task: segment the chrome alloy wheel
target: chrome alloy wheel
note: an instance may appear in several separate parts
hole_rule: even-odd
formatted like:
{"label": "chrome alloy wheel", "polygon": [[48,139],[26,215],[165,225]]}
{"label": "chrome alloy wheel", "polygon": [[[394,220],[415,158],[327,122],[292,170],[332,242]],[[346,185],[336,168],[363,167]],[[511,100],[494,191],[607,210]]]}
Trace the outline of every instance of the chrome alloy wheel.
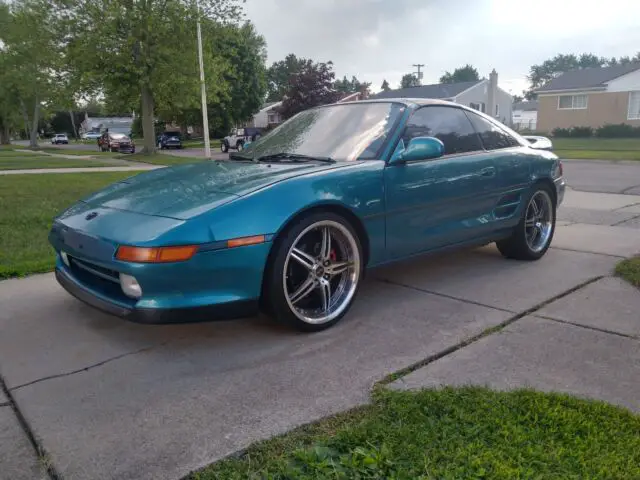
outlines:
{"label": "chrome alloy wheel", "polygon": [[330,220],[321,220],[307,227],[297,236],[287,254],[282,278],[286,301],[292,312],[303,322],[317,325],[329,322],[340,315],[349,305],[357,290],[361,268],[361,256],[357,241],[349,229],[340,223]]}
{"label": "chrome alloy wheel", "polygon": [[527,207],[525,219],[525,236],[527,244],[531,251],[537,253],[543,250],[547,245],[553,231],[554,219],[553,203],[548,193],[544,190],[539,190],[532,196]]}

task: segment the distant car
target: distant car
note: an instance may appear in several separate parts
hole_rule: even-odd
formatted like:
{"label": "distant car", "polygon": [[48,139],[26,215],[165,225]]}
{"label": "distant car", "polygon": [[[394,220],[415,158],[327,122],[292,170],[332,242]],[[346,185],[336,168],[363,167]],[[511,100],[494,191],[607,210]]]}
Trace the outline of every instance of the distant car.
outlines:
{"label": "distant car", "polygon": [[[73,205],[54,220],[49,239],[57,253],[56,276],[64,288],[82,301],[113,314],[147,323],[241,317],[255,314],[259,308],[280,320],[307,332],[329,328],[347,313],[359,290],[365,269],[456,247],[485,245],[494,241],[504,257],[531,261],[541,259],[551,245],[556,225],[556,207],[561,204],[566,187],[561,160],[552,152],[531,149],[522,137],[491,117],[456,103],[422,99],[389,99],[337,104],[305,110],[228,159],[175,166],[146,172],[113,184]],[[512,263],[510,269],[529,268],[521,263]],[[473,276],[474,265],[469,261],[468,275]]]}
{"label": "distant car", "polygon": [[104,133],[98,140],[98,147],[100,151],[107,151],[125,153],[135,153],[135,144],[127,135],[120,133]]}
{"label": "distant car", "polygon": [[66,134],[55,134],[51,139],[51,143],[54,144],[68,144],[69,142],[68,138]]}
{"label": "distant car", "polygon": [[261,137],[262,131],[258,128],[238,128],[233,131],[221,141],[221,152],[226,153],[230,149],[235,149],[238,151],[242,151],[246,143],[255,141]]}
{"label": "distant car", "polygon": [[95,140],[101,137],[101,133],[97,132],[87,132],[82,135],[82,139],[89,140]]}
{"label": "distant car", "polygon": [[180,132],[173,132],[167,131],[158,136],[157,145],[159,149],[167,149],[171,148],[182,149],[183,147]]}
{"label": "distant car", "polygon": [[522,136],[530,143],[530,147],[535,149],[553,151],[553,145],[550,139],[546,137],[540,136]]}

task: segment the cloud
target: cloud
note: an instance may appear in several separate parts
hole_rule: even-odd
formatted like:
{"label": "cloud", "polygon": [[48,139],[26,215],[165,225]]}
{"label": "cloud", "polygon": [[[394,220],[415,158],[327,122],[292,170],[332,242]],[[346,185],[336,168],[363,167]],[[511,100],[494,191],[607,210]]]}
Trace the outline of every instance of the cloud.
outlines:
{"label": "cloud", "polygon": [[333,60],[337,76],[354,75],[378,87],[384,78],[396,87],[403,74],[413,71],[412,63],[426,63],[424,83],[435,83],[444,72],[468,63],[474,65],[484,77],[494,68],[499,72],[501,86],[518,94],[525,86],[529,67],[557,54],[590,52],[604,56],[634,55],[640,48],[640,3],[636,0],[608,0],[606,9],[599,0],[539,0],[535,2],[516,0],[247,0],[246,13],[267,40],[270,63],[292,53],[318,61]]}

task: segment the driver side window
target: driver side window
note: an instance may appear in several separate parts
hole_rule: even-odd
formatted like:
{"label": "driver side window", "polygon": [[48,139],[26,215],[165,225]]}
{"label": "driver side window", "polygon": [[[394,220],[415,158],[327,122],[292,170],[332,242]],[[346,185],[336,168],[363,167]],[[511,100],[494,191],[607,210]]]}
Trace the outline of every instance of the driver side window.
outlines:
{"label": "driver side window", "polygon": [[407,123],[402,138],[406,147],[411,139],[417,137],[435,137],[443,142],[445,149],[444,154],[449,155],[483,150],[480,140],[471,123],[462,110],[454,107],[438,106],[428,106],[417,109]]}

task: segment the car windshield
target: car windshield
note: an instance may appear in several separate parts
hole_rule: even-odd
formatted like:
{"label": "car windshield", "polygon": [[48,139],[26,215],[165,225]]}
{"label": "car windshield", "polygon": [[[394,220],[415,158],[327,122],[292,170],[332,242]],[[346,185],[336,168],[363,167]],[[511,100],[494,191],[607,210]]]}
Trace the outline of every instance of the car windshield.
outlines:
{"label": "car windshield", "polygon": [[301,156],[329,158],[340,161],[369,160],[378,158],[390,132],[400,117],[405,108],[404,104],[386,102],[333,105],[304,111],[278,127],[269,134],[248,145],[244,155],[255,159],[285,153]]}

